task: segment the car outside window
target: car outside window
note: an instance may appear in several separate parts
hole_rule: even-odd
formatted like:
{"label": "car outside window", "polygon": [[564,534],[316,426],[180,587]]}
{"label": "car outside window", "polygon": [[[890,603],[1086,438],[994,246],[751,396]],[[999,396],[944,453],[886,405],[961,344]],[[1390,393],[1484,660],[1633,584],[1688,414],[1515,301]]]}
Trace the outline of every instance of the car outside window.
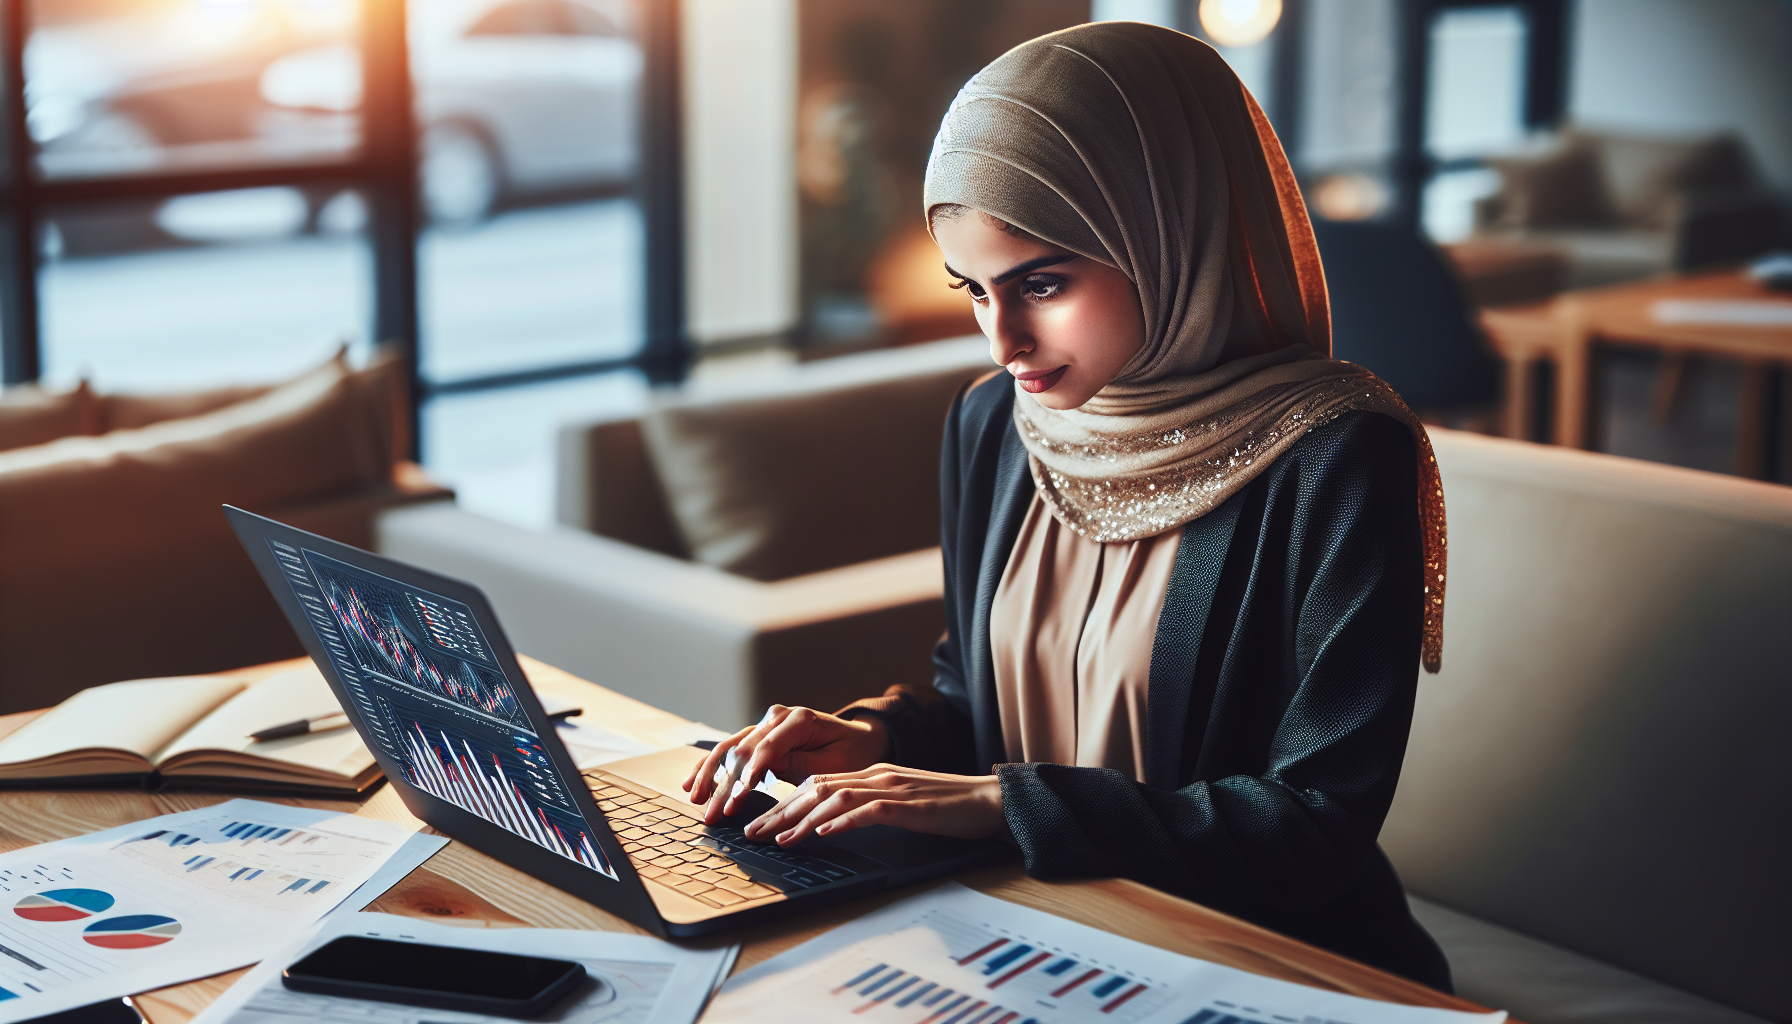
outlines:
{"label": "car outside window", "polygon": [[564,0],[520,0],[496,7],[474,22],[465,32],[465,36],[524,35],[548,35],[613,37],[621,34],[613,21],[603,13],[585,5]]}

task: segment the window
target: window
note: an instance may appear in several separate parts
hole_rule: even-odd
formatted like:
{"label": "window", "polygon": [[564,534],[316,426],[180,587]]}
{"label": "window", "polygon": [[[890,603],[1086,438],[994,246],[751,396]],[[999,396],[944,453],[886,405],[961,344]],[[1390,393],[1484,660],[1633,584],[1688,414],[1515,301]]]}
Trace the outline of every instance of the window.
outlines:
{"label": "window", "polygon": [[90,0],[0,0],[0,95],[6,112],[0,214],[0,311],[6,380],[68,385],[85,376],[103,388],[181,388],[280,379],[348,344],[353,355],[392,338],[410,343],[422,458],[483,511],[535,524],[550,519],[552,420],[637,402],[645,379],[676,378],[686,361],[676,303],[649,293],[678,298],[676,241],[653,242],[648,222],[677,224],[676,175],[642,176],[646,163],[676,160],[676,123],[662,124],[643,153],[642,104],[674,105],[649,93],[649,53],[673,54],[670,20],[635,0]]}
{"label": "window", "polygon": [[1514,148],[1525,138],[1525,98],[1528,24],[1525,12],[1514,6],[1468,7],[1440,12],[1430,26],[1430,56],[1425,129],[1426,148],[1440,169],[1427,185],[1422,204],[1425,229],[1433,238],[1447,242],[1471,233],[1474,202],[1498,189],[1498,173],[1478,165],[1477,158]]}

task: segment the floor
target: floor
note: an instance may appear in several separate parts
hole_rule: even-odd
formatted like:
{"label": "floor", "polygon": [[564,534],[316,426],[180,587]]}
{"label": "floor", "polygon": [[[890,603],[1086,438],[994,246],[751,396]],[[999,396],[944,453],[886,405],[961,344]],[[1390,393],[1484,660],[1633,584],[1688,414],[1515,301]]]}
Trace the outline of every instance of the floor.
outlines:
{"label": "floor", "polygon": [[[1603,349],[1599,356],[1598,413],[1594,428],[1595,448],[1609,453],[1721,473],[1736,472],[1737,414],[1741,396],[1742,372],[1740,364],[1710,359],[1691,359],[1672,402],[1664,408],[1657,402],[1659,356],[1650,350],[1614,347]],[[1788,480],[1787,447],[1782,437],[1775,479]]]}

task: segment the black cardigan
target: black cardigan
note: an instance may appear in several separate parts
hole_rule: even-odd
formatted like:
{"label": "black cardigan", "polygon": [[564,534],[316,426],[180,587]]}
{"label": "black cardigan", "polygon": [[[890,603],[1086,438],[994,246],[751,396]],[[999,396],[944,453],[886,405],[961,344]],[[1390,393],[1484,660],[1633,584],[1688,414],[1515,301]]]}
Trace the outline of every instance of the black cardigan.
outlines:
{"label": "black cardigan", "polygon": [[1380,414],[1350,413],[1309,433],[1243,490],[1185,528],[1157,629],[1150,670],[1143,785],[1112,769],[1005,763],[989,639],[989,610],[1034,490],[1023,446],[1012,424],[1013,378],[1003,372],[959,396],[949,415],[941,459],[946,633],[935,654],[935,695],[899,689],[846,710],[881,717],[890,729],[893,762],[935,770],[1000,776],[1007,822],[1034,877],[1117,876],[1132,878],[1441,989],[1450,990],[1448,962],[1407,910],[1401,884],[1376,841],[1401,769],[1417,684],[1422,589],[1415,447],[1408,427]]}

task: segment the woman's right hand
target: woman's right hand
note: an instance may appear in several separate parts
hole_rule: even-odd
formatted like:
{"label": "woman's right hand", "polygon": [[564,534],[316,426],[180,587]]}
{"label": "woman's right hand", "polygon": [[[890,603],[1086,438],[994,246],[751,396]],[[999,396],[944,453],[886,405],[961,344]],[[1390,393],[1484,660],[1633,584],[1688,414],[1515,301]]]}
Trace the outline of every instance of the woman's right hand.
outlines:
{"label": "woman's right hand", "polygon": [[[886,759],[890,748],[885,723],[873,716],[849,720],[808,708],[772,705],[760,722],[723,740],[700,762],[683,784],[693,804],[706,804],[705,824],[714,824],[723,817],[738,813],[741,799],[757,785],[767,769],[782,779],[794,783],[813,774],[834,774],[861,770]],[[715,777],[731,749],[737,748],[741,767],[731,794],[716,784]]]}

